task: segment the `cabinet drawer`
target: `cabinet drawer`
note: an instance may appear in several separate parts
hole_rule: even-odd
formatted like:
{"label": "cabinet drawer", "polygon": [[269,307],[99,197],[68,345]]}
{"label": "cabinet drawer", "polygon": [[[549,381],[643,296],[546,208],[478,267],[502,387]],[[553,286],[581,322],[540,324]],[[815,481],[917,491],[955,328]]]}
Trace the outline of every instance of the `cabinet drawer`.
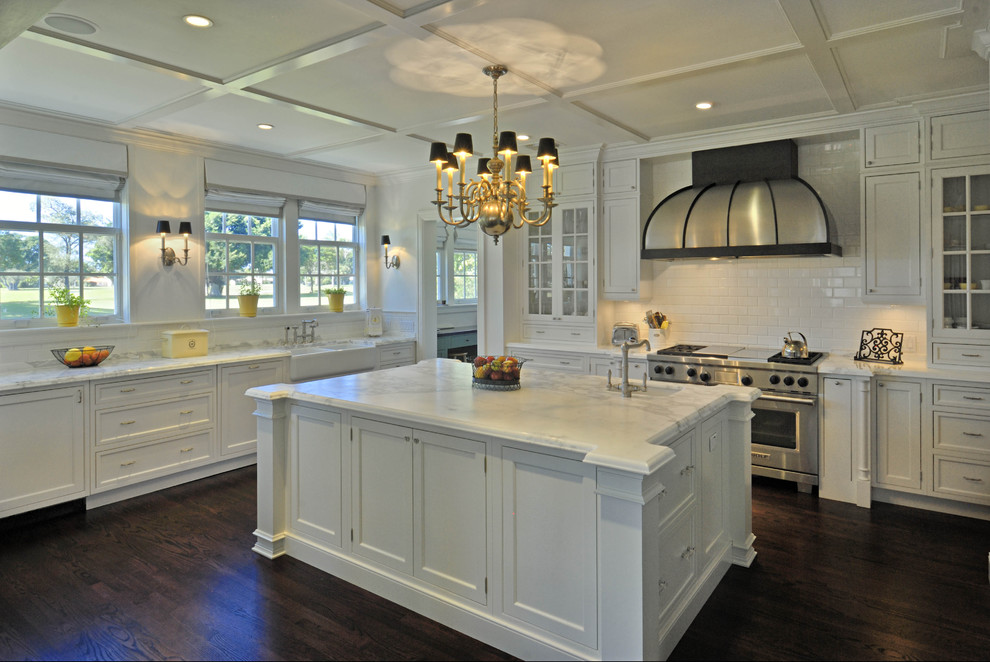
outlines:
{"label": "cabinet drawer", "polygon": [[971,366],[985,366],[990,367],[990,349],[978,346],[964,345],[945,343],[933,343],[933,362]]}
{"label": "cabinet drawer", "polygon": [[109,381],[96,384],[94,388],[94,403],[96,407],[114,406],[130,402],[144,402],[150,399],[211,389],[215,387],[215,369],[209,369],[149,378]]}
{"label": "cabinet drawer", "polygon": [[96,411],[96,444],[99,445],[124,441],[152,434],[160,436],[192,429],[212,426],[214,407],[213,393],[206,393],[185,398],[106,410]]}
{"label": "cabinet drawer", "polygon": [[119,450],[99,452],[96,455],[96,489],[112,488],[172,473],[206,463],[213,458],[212,431],[208,430],[200,433],[180,438]]}
{"label": "cabinet drawer", "polygon": [[990,501],[990,463],[975,462],[943,457],[936,455],[934,459],[934,493],[966,498],[981,501]]}
{"label": "cabinet drawer", "polygon": [[937,450],[948,450],[968,452],[990,453],[990,418],[934,412],[934,445]]}
{"label": "cabinet drawer", "polygon": [[523,324],[523,334],[525,339],[540,342],[566,342],[594,344],[596,330],[592,327],[559,326],[548,324]]}
{"label": "cabinet drawer", "polygon": [[675,452],[676,456],[671,462],[660,468],[658,475],[664,491],[659,498],[659,521],[661,527],[673,516],[691,501],[695,493],[695,463],[693,437],[695,433],[689,432],[668,445]]}
{"label": "cabinet drawer", "polygon": [[588,373],[588,360],[586,356],[577,354],[563,353],[553,353],[535,352],[524,350],[517,354],[519,358],[525,359],[533,365],[569,372]]}
{"label": "cabinet drawer", "polygon": [[678,599],[691,582],[695,574],[695,555],[696,550],[694,516],[694,509],[689,509],[671,525],[659,531],[659,579],[658,583],[660,620],[663,624],[665,615],[676,604]]}
{"label": "cabinet drawer", "polygon": [[380,365],[404,364],[414,362],[414,348],[411,344],[388,346],[380,347]]}
{"label": "cabinet drawer", "polygon": [[990,409],[990,389],[982,389],[974,387],[938,384],[933,385],[933,396],[932,400],[933,406],[944,406],[963,407],[982,410]]}

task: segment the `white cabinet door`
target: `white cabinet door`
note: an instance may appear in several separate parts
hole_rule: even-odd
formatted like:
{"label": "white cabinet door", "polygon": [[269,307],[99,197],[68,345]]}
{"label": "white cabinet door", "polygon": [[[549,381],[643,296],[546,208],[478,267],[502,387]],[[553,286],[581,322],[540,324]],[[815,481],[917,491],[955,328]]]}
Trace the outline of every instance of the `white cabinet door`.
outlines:
{"label": "white cabinet door", "polygon": [[488,543],[486,469],[486,445],[482,442],[416,430],[414,434],[414,489],[413,502],[415,541],[415,575],[450,592],[470,599],[480,604],[486,604]]}
{"label": "white cabinet door", "polygon": [[603,204],[602,228],[603,252],[602,274],[603,278],[603,298],[617,300],[638,300],[650,295],[649,281],[641,281],[641,270],[645,266],[640,258],[641,235],[639,213],[639,200],[635,197],[613,199],[606,199]]}
{"label": "white cabinet door", "polygon": [[0,515],[8,515],[85,496],[86,492],[85,474],[85,420],[83,398],[83,387],[70,387],[0,397],[0,419],[2,426],[0,437]]}
{"label": "white cabinet door", "polygon": [[978,111],[933,117],[931,121],[931,130],[932,136],[931,153],[932,159],[939,159],[990,154],[990,111]]}
{"label": "white cabinet door", "polygon": [[352,421],[351,473],[353,553],[410,575],[414,573],[413,556],[412,454],[412,431],[406,428],[354,417]]}
{"label": "white cabinet door", "polygon": [[245,395],[245,391],[252,387],[282,382],[282,360],[257,362],[233,366],[220,366],[220,392],[221,408],[220,413],[221,455],[232,455],[256,451],[257,425],[254,415],[255,401]]}
{"label": "white cabinet door", "polygon": [[343,492],[341,415],[337,413],[315,408],[294,406],[290,409],[288,486],[289,493],[289,527],[293,531],[340,548],[343,541],[341,535]]}
{"label": "white cabinet door", "polygon": [[638,159],[628,159],[620,161],[607,162],[603,164],[603,186],[602,193],[607,194],[625,194],[637,192],[639,182]]}
{"label": "white cabinet door", "polygon": [[699,493],[701,521],[700,530],[700,544],[702,567],[719,555],[729,542],[725,533],[724,520],[725,506],[723,499],[723,486],[727,483],[723,474],[725,467],[723,459],[725,428],[725,421],[723,416],[706,421],[702,426],[699,455],[701,463],[701,488]]}
{"label": "white cabinet door", "polygon": [[583,645],[594,646],[597,640],[597,601],[596,504],[594,468],[580,462],[506,447],[502,455],[502,567],[502,610],[505,616],[519,620]]}
{"label": "white cabinet door", "polygon": [[921,462],[921,438],[922,420],[921,383],[880,378],[877,382],[876,397],[876,448],[875,479],[878,486],[920,491],[922,487]]}
{"label": "white cabinet door", "polygon": [[920,153],[919,126],[918,122],[908,122],[902,124],[880,127],[872,127],[864,129],[864,166],[869,167],[877,167],[920,163]]}
{"label": "white cabinet door", "polygon": [[580,163],[565,164],[554,170],[555,188],[554,193],[559,196],[583,196],[596,195],[596,178],[597,162]]}
{"label": "white cabinet door", "polygon": [[923,296],[922,275],[920,193],[920,174],[916,172],[876,176],[864,177],[865,205],[863,242],[866,278],[864,298],[878,298],[920,302]]}
{"label": "white cabinet door", "polygon": [[561,202],[554,211],[552,220],[542,226],[528,226],[525,253],[525,318],[532,322],[558,322],[594,324],[597,292],[595,272],[596,240],[595,206],[594,202]]}
{"label": "white cabinet door", "polygon": [[822,401],[821,454],[819,497],[855,503],[856,491],[854,480],[854,422],[852,380],[843,378],[827,377],[822,380]]}

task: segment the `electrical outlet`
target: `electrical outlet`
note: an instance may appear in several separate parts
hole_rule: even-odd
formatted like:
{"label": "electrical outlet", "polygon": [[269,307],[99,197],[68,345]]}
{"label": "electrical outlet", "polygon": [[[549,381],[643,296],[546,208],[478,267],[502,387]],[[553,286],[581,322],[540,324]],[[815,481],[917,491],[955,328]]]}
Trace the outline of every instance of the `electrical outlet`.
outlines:
{"label": "electrical outlet", "polygon": [[904,338],[904,351],[909,353],[913,353],[916,349],[916,337],[912,334],[907,334]]}

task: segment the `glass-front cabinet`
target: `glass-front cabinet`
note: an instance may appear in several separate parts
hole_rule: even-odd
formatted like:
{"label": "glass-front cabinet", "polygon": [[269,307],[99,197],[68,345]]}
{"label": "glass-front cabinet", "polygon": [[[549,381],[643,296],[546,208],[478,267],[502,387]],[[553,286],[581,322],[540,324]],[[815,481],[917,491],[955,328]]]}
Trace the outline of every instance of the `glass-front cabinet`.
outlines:
{"label": "glass-front cabinet", "polygon": [[990,337],[990,167],[947,169],[933,172],[933,307],[935,335],[939,337],[985,339]]}
{"label": "glass-front cabinet", "polygon": [[554,210],[552,219],[543,226],[527,226],[526,253],[526,318],[532,321],[556,321],[585,322],[594,320],[596,295],[595,291],[594,262],[595,253],[594,202],[580,203],[562,203]]}

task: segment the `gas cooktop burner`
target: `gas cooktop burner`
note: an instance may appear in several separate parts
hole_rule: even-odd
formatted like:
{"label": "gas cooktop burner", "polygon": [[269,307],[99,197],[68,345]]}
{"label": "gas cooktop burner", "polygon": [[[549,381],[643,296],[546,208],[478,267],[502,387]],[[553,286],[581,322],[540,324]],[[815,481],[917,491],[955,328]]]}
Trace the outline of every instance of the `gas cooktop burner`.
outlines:
{"label": "gas cooktop burner", "polygon": [[693,345],[680,344],[655,351],[659,355],[687,355],[694,354],[695,352],[704,348],[704,346],[698,345]]}
{"label": "gas cooktop burner", "polygon": [[823,356],[823,352],[809,352],[809,356],[805,358],[791,358],[783,357],[781,353],[779,352],[767,358],[769,363],[779,363],[797,365],[812,365],[818,361]]}
{"label": "gas cooktop burner", "polygon": [[656,355],[690,356],[694,357],[726,359],[745,349],[741,346],[711,345],[687,345],[681,344],[656,351]]}

